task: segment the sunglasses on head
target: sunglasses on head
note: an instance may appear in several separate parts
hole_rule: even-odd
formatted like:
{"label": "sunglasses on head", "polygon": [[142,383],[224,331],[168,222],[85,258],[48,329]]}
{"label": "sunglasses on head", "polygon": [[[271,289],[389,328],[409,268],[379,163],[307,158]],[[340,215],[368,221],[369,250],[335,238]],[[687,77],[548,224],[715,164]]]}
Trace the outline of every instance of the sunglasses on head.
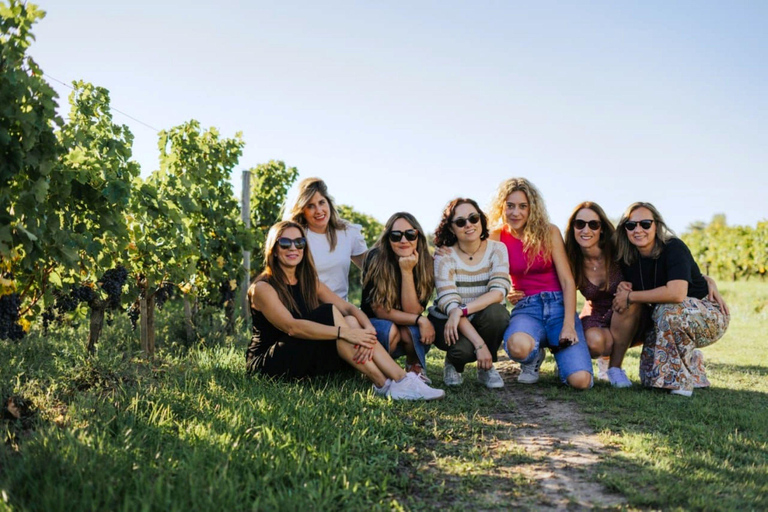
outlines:
{"label": "sunglasses on head", "polygon": [[476,224],[480,221],[481,217],[478,213],[471,213],[467,218],[459,217],[451,222],[460,228],[463,228],[468,222],[472,224]]}
{"label": "sunglasses on head", "polygon": [[601,228],[601,222],[596,220],[584,221],[586,220],[576,219],[573,224],[575,228],[580,230],[587,226],[592,230],[595,231]]}
{"label": "sunglasses on head", "polygon": [[413,241],[417,240],[418,236],[418,231],[414,229],[409,229],[404,231],[396,230],[390,231],[388,235],[389,241],[395,243],[401,241],[403,236],[405,237],[407,241]]}
{"label": "sunglasses on head", "polygon": [[280,248],[285,250],[289,249],[292,245],[298,250],[303,250],[306,246],[306,237],[299,237],[295,239],[291,239],[286,237],[280,237],[278,240],[278,244]]}
{"label": "sunglasses on head", "polygon": [[626,221],[624,224],[625,229],[628,231],[634,231],[638,224],[645,230],[650,229],[654,221],[650,219],[644,219],[646,220],[634,221]]}

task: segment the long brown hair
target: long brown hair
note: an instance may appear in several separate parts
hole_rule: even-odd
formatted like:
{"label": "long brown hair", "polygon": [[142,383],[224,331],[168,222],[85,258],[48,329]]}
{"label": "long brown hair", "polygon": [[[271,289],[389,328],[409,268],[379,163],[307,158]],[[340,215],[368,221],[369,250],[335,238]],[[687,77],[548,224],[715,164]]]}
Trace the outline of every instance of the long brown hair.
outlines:
{"label": "long brown hair", "polygon": [[418,254],[418,261],[414,270],[414,277],[417,296],[420,302],[426,302],[431,297],[434,287],[433,259],[429,251],[427,240],[423,230],[417,220],[409,212],[397,212],[391,216],[387,222],[384,230],[375,243],[371,251],[372,256],[363,279],[363,287],[372,282],[373,288],[370,303],[381,306],[389,311],[393,309],[401,309],[401,292],[402,280],[398,257],[394,252],[388,238],[395,222],[399,219],[405,219],[418,233],[416,250]]}
{"label": "long brown hair", "polygon": [[585,286],[587,281],[584,270],[584,257],[580,246],[576,240],[574,225],[577,215],[581,209],[588,209],[594,212],[599,218],[601,225],[598,243],[605,266],[606,274],[606,279],[602,289],[607,291],[610,287],[610,276],[613,268],[616,264],[614,256],[615,250],[613,240],[615,228],[601,207],[596,203],[589,201],[584,201],[576,206],[569,218],[566,230],[565,243],[565,248],[577,288],[581,289]]}
{"label": "long brown hair", "polygon": [[484,240],[489,237],[488,222],[488,218],[478,205],[476,201],[468,198],[455,198],[447,204],[443,211],[441,220],[435,232],[434,244],[438,247],[447,246],[453,246],[458,240],[455,234],[451,228],[452,221],[456,208],[462,204],[470,204],[475,208],[480,216],[481,226],[481,231],[480,240]]}
{"label": "long brown hair", "polygon": [[523,245],[523,250],[527,260],[529,269],[539,253],[546,262],[551,260],[553,247],[550,229],[550,221],[542,195],[534,185],[524,178],[510,178],[500,184],[490,206],[489,219],[492,229],[502,229],[505,222],[504,214],[506,199],[512,192],[520,191],[524,193],[528,201],[529,211],[527,222],[524,228]]}
{"label": "long brown hair", "polygon": [[[255,278],[250,287],[248,293],[250,300],[255,292],[255,284],[261,281],[265,282],[274,288],[282,304],[291,312],[299,313],[298,306],[290,291],[286,275],[279,262],[277,254],[278,250],[277,243],[283,232],[289,228],[296,228],[301,232],[301,236],[305,237],[306,233],[303,227],[294,221],[282,221],[275,224],[270,228],[265,245],[264,258],[264,270]],[[309,310],[313,310],[320,305],[317,290],[317,273],[308,244],[304,246],[303,256],[296,269],[296,275],[303,299]]]}
{"label": "long brown hair", "polygon": [[326,234],[330,247],[330,251],[334,252],[337,242],[337,230],[347,230],[348,223],[340,218],[334,204],[334,199],[328,193],[327,185],[322,179],[315,177],[311,177],[303,180],[299,183],[298,196],[294,204],[289,213],[289,219],[308,229],[308,224],[303,211],[317,192],[326,199],[329,207],[330,216],[327,228]]}
{"label": "long brown hair", "polygon": [[628,207],[623,214],[619,222],[618,227],[615,233],[615,242],[618,260],[627,265],[631,265],[639,256],[639,250],[629,240],[628,235],[624,226],[633,212],[637,209],[642,207],[648,209],[651,213],[656,227],[655,242],[651,254],[652,259],[658,258],[664,246],[668,240],[675,237],[674,232],[667,226],[658,210],[651,203],[645,202],[635,202]]}

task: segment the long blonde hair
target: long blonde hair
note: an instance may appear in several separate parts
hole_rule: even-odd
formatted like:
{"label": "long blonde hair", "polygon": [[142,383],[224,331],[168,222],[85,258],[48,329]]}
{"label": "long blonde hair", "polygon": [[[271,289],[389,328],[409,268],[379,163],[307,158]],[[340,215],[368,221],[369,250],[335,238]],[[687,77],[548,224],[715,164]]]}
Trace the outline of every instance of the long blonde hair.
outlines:
{"label": "long blonde hair", "polygon": [[489,223],[492,229],[501,231],[505,222],[504,210],[507,197],[514,192],[521,191],[526,195],[529,207],[528,219],[524,228],[523,247],[529,269],[539,253],[547,261],[551,261],[553,246],[550,231],[550,222],[543,198],[537,188],[530,182],[524,178],[510,178],[499,185],[496,194],[491,203],[489,210]]}
{"label": "long blonde hair", "polygon": [[668,240],[675,237],[674,232],[667,226],[658,210],[651,203],[645,202],[634,202],[626,209],[621,218],[615,233],[615,243],[617,255],[617,259],[627,265],[631,265],[639,256],[639,250],[630,241],[626,230],[624,226],[633,212],[639,208],[643,207],[650,211],[656,226],[655,242],[651,254],[652,259],[658,258],[662,251],[663,247]]}
{"label": "long blonde hair", "polygon": [[363,279],[363,287],[371,283],[373,288],[370,298],[372,304],[383,306],[388,311],[402,308],[400,297],[401,293],[402,279],[397,255],[393,251],[388,238],[395,222],[399,219],[405,219],[418,233],[416,251],[418,251],[418,261],[414,270],[414,276],[416,291],[419,301],[423,303],[428,301],[434,289],[433,259],[429,251],[427,240],[422,228],[414,216],[406,212],[397,212],[391,216],[387,222],[384,230],[375,243],[371,251],[372,256],[366,267],[366,272]]}
{"label": "long blonde hair", "polygon": [[[278,240],[286,229],[293,227],[300,231],[302,238],[306,236],[304,228],[296,222],[290,221],[282,221],[275,224],[270,228],[265,245],[264,256],[264,270],[255,278],[250,287],[248,293],[250,300],[255,290],[254,284],[261,281],[266,282],[274,288],[282,304],[291,312],[299,313],[298,306],[289,289],[286,275],[279,262],[277,254],[278,249],[277,244]],[[310,311],[315,309],[320,305],[317,290],[317,273],[308,243],[303,249],[303,257],[296,269],[296,275],[303,300]]]}
{"label": "long blonde hair", "polygon": [[330,216],[327,229],[326,234],[330,247],[330,251],[334,252],[337,242],[337,230],[346,230],[349,224],[340,218],[334,204],[334,200],[328,193],[327,186],[321,178],[311,177],[303,180],[299,183],[298,196],[288,215],[291,221],[299,224],[307,229],[308,224],[304,214],[304,210],[307,206],[315,194],[318,193],[326,199],[329,207]]}

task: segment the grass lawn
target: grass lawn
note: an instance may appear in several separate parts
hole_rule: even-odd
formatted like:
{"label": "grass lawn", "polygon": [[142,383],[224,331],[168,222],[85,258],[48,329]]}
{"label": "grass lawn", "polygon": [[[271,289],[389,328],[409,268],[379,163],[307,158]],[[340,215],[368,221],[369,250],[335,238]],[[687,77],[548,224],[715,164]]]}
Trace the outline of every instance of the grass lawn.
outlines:
{"label": "grass lawn", "polygon": [[[487,449],[497,431],[489,426],[488,417],[510,408],[498,395],[469,382],[439,403],[397,403],[378,399],[362,378],[342,376],[288,384],[243,375],[245,339],[221,340],[214,327],[204,346],[190,350],[167,343],[178,336],[171,326],[158,337],[166,342],[155,361],[147,364],[136,355],[138,340],[121,317],[106,332],[96,357],[84,357],[84,331],[68,327],[46,338],[34,333],[19,343],[0,341],[0,400],[11,398],[22,419],[15,419],[4,406],[0,429],[0,510],[350,510],[433,509],[450,488],[469,493],[479,484],[477,467],[492,472],[499,463],[511,466],[525,461],[525,451],[512,449],[501,458]],[[732,310],[731,327],[723,340],[704,350],[712,389],[697,390],[690,399],[642,389],[615,390],[601,383],[590,392],[574,392],[556,385],[551,356],[547,361],[538,387],[549,399],[574,402],[608,446],[595,472],[595,479],[627,498],[630,508],[712,510],[768,510],[768,358],[764,339],[768,324],[768,284],[757,282],[720,284]],[[440,386],[441,353],[434,349],[429,355],[429,373]],[[637,385],[638,349],[632,349],[624,367]],[[434,474],[418,474],[427,459],[444,469]],[[523,489],[536,483],[521,477],[508,484]],[[159,322],[174,317],[171,305]],[[509,509],[516,503],[502,503],[497,508]]]}

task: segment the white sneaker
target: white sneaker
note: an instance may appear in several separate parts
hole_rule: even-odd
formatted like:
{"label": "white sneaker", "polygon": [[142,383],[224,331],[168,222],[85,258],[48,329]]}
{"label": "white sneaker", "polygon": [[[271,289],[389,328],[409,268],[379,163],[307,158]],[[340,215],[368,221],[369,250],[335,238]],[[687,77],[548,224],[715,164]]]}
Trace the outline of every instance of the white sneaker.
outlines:
{"label": "white sneaker", "polygon": [[431,379],[427,375],[426,370],[422,367],[420,363],[415,363],[411,365],[406,364],[406,372],[410,372],[416,374],[425,384],[431,385],[432,383]]}
{"label": "white sneaker", "polygon": [[521,372],[517,379],[517,383],[528,384],[533,384],[539,381],[539,371],[542,364],[546,357],[546,353],[544,348],[540,348],[537,357],[532,363],[526,364],[521,364]]}
{"label": "white sneaker", "polygon": [[392,381],[386,394],[390,398],[394,400],[431,400],[442,399],[446,393],[441,389],[435,389],[428,386],[415,374],[408,372],[405,378],[399,381]]}
{"label": "white sneaker", "polygon": [[445,362],[443,370],[443,376],[444,384],[448,386],[458,386],[462,384],[463,380],[462,376],[451,363]]}
{"label": "white sneaker", "polygon": [[671,395],[675,395],[687,397],[691,397],[694,391],[690,390],[678,389],[671,389],[670,392]]}
{"label": "white sneaker", "polygon": [[608,374],[609,365],[610,357],[597,357],[597,369],[598,367],[597,379],[603,381],[610,381]]}
{"label": "white sneaker", "polygon": [[485,386],[490,389],[498,389],[504,387],[504,382],[502,378],[496,369],[492,366],[489,370],[479,369],[478,367],[477,373],[477,377],[479,382]]}
{"label": "white sneaker", "polygon": [[374,391],[377,395],[383,396],[387,396],[387,392],[389,391],[389,388],[393,381],[391,379],[387,379],[385,383],[382,387],[377,387],[374,383],[373,387]]}

